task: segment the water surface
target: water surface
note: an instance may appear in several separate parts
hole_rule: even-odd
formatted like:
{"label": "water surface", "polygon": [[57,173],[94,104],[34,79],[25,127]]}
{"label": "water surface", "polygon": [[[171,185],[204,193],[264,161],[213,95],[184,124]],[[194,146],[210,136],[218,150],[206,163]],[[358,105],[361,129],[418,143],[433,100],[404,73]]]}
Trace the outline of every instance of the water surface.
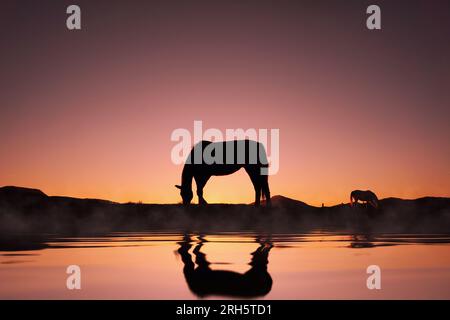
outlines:
{"label": "water surface", "polygon": [[[3,235],[0,244],[0,299],[200,299],[221,298],[290,299],[450,299],[450,234],[355,234],[323,230],[316,230],[305,233],[287,234],[259,234],[251,232],[205,234],[174,232],[118,232],[98,235],[74,236],[49,234]],[[381,267],[382,290],[369,290],[366,285],[367,275],[366,268],[370,265],[377,265]],[[66,268],[70,265],[78,265],[81,269],[81,290],[68,290],[66,286]]]}

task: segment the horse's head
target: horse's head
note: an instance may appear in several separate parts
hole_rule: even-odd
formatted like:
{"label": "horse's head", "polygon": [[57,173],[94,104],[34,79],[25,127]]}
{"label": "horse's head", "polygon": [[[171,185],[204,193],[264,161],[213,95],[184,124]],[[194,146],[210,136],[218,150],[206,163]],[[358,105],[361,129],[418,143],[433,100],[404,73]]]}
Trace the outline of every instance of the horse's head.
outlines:
{"label": "horse's head", "polygon": [[182,198],[184,206],[185,205],[191,204],[190,203],[193,197],[193,194],[192,189],[183,187],[179,185],[175,185],[176,188],[180,189],[180,194]]}

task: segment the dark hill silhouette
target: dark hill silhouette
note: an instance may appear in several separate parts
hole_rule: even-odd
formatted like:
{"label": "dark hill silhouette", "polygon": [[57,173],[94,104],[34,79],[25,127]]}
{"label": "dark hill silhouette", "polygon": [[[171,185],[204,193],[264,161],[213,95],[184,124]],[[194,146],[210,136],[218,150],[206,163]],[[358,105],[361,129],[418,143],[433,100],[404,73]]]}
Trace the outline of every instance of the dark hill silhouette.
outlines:
{"label": "dark hill silhouette", "polygon": [[12,203],[16,203],[18,202],[25,203],[38,201],[43,199],[48,196],[40,190],[28,188],[12,186],[6,186],[1,188],[0,189],[0,201],[4,201]]}
{"label": "dark hill silhouette", "polygon": [[49,196],[39,190],[8,186],[0,188],[0,232],[6,231],[17,232],[97,232],[137,230],[159,230],[236,231],[295,232],[329,228],[336,230],[358,230],[382,232],[439,232],[446,233],[450,228],[450,198],[426,197],[413,200],[406,200],[395,198],[380,199],[378,210],[364,205],[356,205],[352,209],[348,203],[329,207],[314,207],[300,201],[281,196],[272,196],[272,207],[268,208],[242,204],[211,204],[207,206],[193,206],[185,207],[179,204],[154,204],[118,203],[97,199],[80,199],[67,197]]}
{"label": "dark hill silhouette", "polygon": [[[312,209],[317,208],[312,206],[311,206],[302,201],[296,200],[284,196],[278,195],[274,195],[276,196],[271,197],[271,201],[272,205],[276,207],[287,208],[294,208],[298,209],[299,208],[308,209]],[[265,204],[265,200],[263,200],[261,204]]]}

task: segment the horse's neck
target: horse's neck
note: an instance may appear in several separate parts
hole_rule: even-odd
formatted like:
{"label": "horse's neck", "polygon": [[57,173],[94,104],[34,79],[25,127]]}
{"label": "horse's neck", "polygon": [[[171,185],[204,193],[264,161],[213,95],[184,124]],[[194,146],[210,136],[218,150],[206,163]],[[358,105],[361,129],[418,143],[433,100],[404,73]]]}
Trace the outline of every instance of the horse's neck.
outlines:
{"label": "horse's neck", "polygon": [[193,175],[192,170],[190,165],[185,165],[183,169],[182,176],[182,186],[183,188],[187,188],[190,190],[192,190],[192,183]]}

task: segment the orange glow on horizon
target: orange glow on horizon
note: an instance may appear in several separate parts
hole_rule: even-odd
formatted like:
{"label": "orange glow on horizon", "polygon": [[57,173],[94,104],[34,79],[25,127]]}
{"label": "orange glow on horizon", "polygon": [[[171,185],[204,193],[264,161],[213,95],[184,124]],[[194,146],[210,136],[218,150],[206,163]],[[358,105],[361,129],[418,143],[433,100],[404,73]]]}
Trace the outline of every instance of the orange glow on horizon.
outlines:
{"label": "orange glow on horizon", "polygon": [[[203,120],[203,129],[280,129],[280,171],[269,179],[271,194],[287,196],[317,206],[348,202],[350,192],[355,189],[371,189],[380,197],[414,198],[426,196],[450,196],[450,150],[448,146],[449,127],[448,48],[441,45],[448,40],[447,21],[436,3],[423,4],[421,24],[410,25],[402,9],[393,7],[390,13],[398,15],[387,30],[368,34],[361,21],[359,6],[338,6],[333,10],[324,10],[319,2],[306,6],[297,4],[251,8],[249,4],[229,4],[225,1],[218,10],[215,5],[178,6],[164,2],[135,4],[124,2],[106,14],[103,7],[93,2],[83,6],[90,13],[89,28],[70,34],[61,22],[51,2],[42,5],[43,18],[33,10],[20,10],[9,7],[8,30],[16,30],[1,54],[4,65],[0,76],[2,91],[0,113],[0,186],[9,185],[38,188],[48,194],[107,199],[120,202],[176,203],[181,200],[175,185],[180,183],[182,167],[171,164],[170,153],[175,143],[170,140],[172,131],[178,128],[193,130],[194,120]],[[244,171],[229,176],[212,178],[205,187],[205,199],[210,202],[249,203],[254,201],[253,187]],[[334,21],[346,21],[346,24],[323,26]],[[410,37],[413,31],[421,36]]]}

